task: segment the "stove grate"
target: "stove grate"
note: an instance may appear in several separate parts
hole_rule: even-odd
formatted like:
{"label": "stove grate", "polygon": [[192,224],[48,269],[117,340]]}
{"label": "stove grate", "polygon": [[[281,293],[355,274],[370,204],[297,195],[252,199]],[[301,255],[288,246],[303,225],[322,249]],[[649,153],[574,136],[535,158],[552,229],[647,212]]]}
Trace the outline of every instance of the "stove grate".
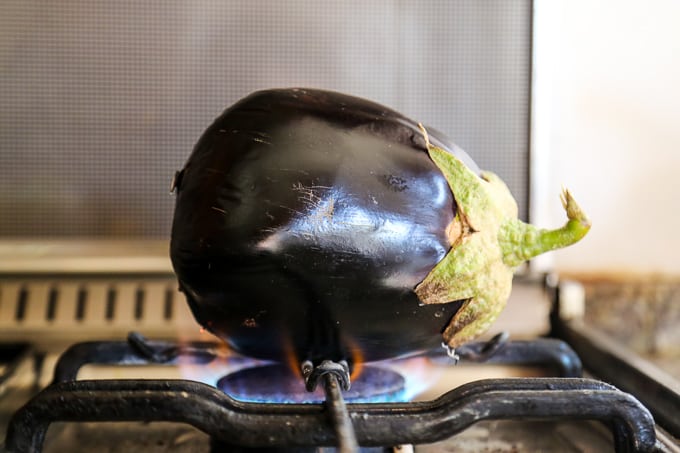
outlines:
{"label": "stove grate", "polygon": [[558,371],[563,378],[518,378],[481,380],[464,385],[428,402],[394,403],[345,403],[341,390],[349,385],[348,367],[344,364],[303,364],[302,374],[311,390],[318,382],[323,382],[326,398],[325,404],[252,403],[239,401],[210,385],[184,380],[76,380],[80,368],[86,364],[174,364],[179,363],[208,364],[221,355],[220,349],[213,343],[176,344],[172,342],[150,341],[133,331],[126,342],[90,342],[73,345],[60,358],[55,368],[53,383],[36,396],[14,415],[7,432],[6,447],[11,452],[40,452],[47,429],[54,422],[71,422],[158,421],[187,423],[207,433],[215,442],[255,448],[324,446],[339,445],[341,451],[355,451],[358,446],[383,446],[430,443],[446,439],[482,420],[506,419],[561,420],[599,420],[611,429],[617,451],[648,451],[653,449],[656,441],[654,421],[646,408],[630,395],[602,382],[575,377],[581,375],[581,362],[570,347],[560,340],[508,341],[496,339],[486,343],[473,343],[458,351],[464,359],[494,363],[546,365]]}
{"label": "stove grate", "polygon": [[[277,404],[241,402],[208,385],[191,381],[175,380],[88,380],[54,383],[45,389],[14,415],[7,434],[6,445],[9,452],[40,452],[47,427],[54,422],[94,421],[99,422],[122,421],[164,421],[188,423],[222,442],[250,447],[333,445],[337,443],[336,432],[327,419],[328,415],[322,404]],[[476,381],[454,389],[437,399],[428,402],[347,404],[346,409],[353,426],[358,444],[364,446],[377,446],[431,443],[448,438],[479,421],[491,419],[592,420],[601,421],[611,429],[617,451],[653,451],[656,440],[653,418],[644,406],[631,396],[607,384],[590,379],[574,378],[507,378]]]}

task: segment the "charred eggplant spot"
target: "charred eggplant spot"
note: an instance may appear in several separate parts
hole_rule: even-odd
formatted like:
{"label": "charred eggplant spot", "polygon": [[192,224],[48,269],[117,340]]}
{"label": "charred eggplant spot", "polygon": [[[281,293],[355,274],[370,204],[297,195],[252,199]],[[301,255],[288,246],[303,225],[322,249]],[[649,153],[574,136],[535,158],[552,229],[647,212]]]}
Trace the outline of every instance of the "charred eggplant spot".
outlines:
{"label": "charred eggplant spot", "polygon": [[397,192],[402,192],[408,189],[409,187],[406,179],[402,177],[394,175],[389,174],[381,176],[386,186],[391,190]]}

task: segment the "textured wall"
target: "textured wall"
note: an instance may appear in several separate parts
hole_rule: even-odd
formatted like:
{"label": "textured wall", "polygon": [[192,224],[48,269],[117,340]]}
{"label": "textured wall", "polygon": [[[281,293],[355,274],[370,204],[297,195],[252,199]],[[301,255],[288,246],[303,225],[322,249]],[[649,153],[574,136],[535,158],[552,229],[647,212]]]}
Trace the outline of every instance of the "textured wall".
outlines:
{"label": "textured wall", "polygon": [[170,1],[120,2],[9,0],[0,5],[0,237],[64,237],[163,238],[168,236],[174,198],[168,192],[170,178],[188,156],[200,133],[224,108],[253,90],[276,86],[309,86],[343,91],[380,101],[443,131],[484,166],[504,176],[526,213],[530,69],[531,7],[530,1],[495,1],[409,2],[396,0],[329,2]]}

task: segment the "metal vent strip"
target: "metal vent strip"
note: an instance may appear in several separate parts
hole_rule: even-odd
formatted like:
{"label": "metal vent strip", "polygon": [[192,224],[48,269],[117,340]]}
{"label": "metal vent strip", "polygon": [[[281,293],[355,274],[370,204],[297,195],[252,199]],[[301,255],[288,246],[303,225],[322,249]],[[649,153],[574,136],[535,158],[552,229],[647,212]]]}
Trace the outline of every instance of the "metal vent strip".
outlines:
{"label": "metal vent strip", "polygon": [[61,343],[96,338],[119,338],[131,330],[137,330],[149,335],[171,338],[196,334],[199,329],[189,311],[173,276],[108,276],[75,277],[67,276],[0,276],[0,340],[27,341],[49,344],[54,341]]}

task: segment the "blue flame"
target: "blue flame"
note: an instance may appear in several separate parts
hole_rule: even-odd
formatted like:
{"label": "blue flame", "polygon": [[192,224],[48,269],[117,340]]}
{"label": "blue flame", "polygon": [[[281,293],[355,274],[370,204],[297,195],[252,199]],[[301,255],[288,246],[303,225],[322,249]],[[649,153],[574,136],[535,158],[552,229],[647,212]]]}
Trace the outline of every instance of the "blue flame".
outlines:
{"label": "blue flame", "polygon": [[[205,366],[182,366],[183,377],[215,386],[237,400],[258,403],[322,403],[325,399],[321,383],[313,393],[306,390],[303,378],[282,364],[234,356]],[[344,399],[350,403],[376,403],[409,402],[431,386],[440,376],[441,368],[434,365],[427,359],[421,357],[364,364],[364,370],[353,380],[351,390],[343,392]]]}
{"label": "blue flame", "polygon": [[[302,378],[296,375],[283,365],[274,364],[265,366],[250,368],[226,376],[218,381],[218,387],[237,400],[262,403],[316,403],[323,402],[325,398],[321,385],[313,392],[307,392]],[[343,397],[348,402],[391,402],[404,400],[406,393],[404,377],[393,371],[385,368],[366,367],[359,377],[352,382],[351,388],[343,393]]]}

